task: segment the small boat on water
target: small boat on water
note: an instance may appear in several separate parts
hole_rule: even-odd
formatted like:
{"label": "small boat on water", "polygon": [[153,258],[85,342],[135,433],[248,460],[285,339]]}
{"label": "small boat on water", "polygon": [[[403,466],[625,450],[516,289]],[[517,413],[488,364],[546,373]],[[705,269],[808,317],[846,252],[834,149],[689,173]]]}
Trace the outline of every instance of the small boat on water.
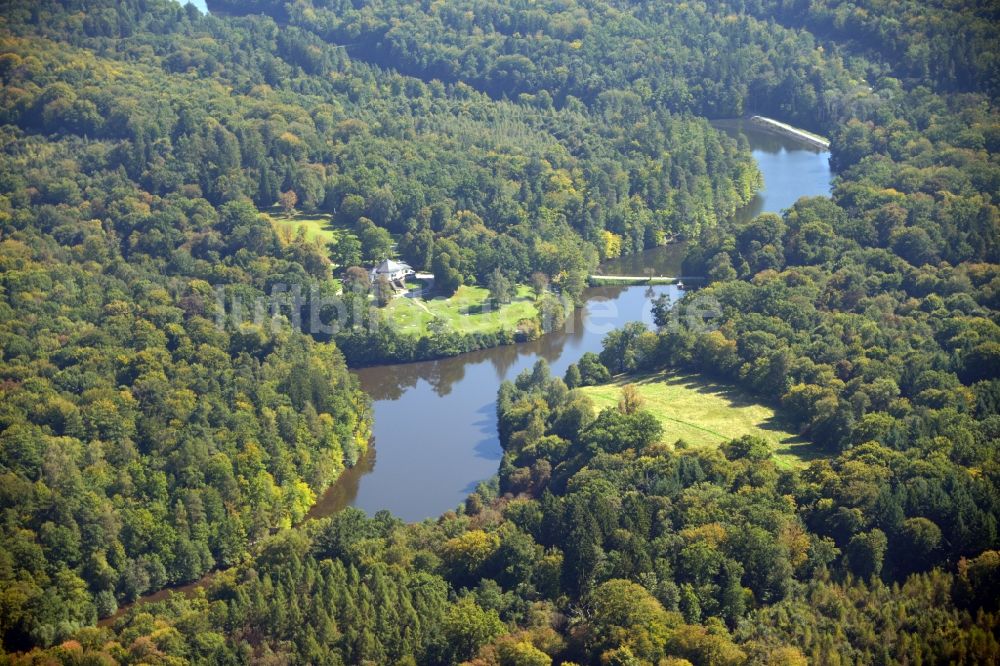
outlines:
{"label": "small boat on water", "polygon": [[682,280],[678,280],[678,281],[676,284],[676,285],[679,289],[683,289],[686,287],[685,286]]}

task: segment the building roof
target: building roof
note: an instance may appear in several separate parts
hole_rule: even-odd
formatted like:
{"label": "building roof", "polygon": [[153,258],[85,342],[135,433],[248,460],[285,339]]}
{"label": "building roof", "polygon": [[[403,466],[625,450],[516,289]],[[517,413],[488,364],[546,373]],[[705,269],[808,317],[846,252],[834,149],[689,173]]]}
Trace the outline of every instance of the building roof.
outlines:
{"label": "building roof", "polygon": [[412,270],[410,266],[404,262],[397,262],[386,258],[382,263],[375,268],[375,274],[391,274],[399,272],[404,272]]}

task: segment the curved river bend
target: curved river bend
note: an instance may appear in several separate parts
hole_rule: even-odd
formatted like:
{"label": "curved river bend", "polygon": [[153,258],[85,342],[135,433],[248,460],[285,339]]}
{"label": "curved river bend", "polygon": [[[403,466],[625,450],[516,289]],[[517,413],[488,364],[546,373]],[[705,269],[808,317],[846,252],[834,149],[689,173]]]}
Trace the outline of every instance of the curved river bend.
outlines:
{"label": "curved river bend", "polygon": [[[348,471],[311,511],[312,516],[327,515],[350,504],[371,514],[384,508],[408,522],[434,517],[458,506],[478,483],[496,474],[501,453],[496,427],[495,402],[498,386],[543,358],[559,376],[586,351],[599,352],[605,334],[629,321],[651,321],[650,300],[665,292],[675,300],[684,293],[675,286],[594,287],[586,292],[586,306],[577,311],[567,331],[547,335],[533,342],[490,349],[435,361],[364,368],[357,372],[362,385],[374,400],[374,447],[356,467]],[[738,216],[749,219],[764,211],[780,212],[802,196],[829,195],[831,183],[828,153],[789,138],[771,134],[739,121],[717,121],[716,126],[729,133],[745,136],[764,176],[765,187]],[[635,275],[650,267],[659,275],[677,275],[684,248],[675,244],[602,265],[604,273]]]}
{"label": "curved river bend", "polygon": [[[496,428],[495,399],[498,386],[544,357],[558,376],[586,351],[600,351],[604,335],[630,321],[641,320],[651,324],[650,300],[665,292],[675,300],[684,293],[675,286],[637,287],[597,287],[587,290],[585,307],[576,312],[568,331],[543,336],[539,341],[485,350],[436,361],[365,368],[357,372],[363,387],[374,399],[374,446],[322,496],[307,516],[323,517],[352,504],[371,514],[385,508],[406,521],[415,521],[437,516],[459,505],[478,483],[496,474],[501,454]],[[738,219],[749,219],[765,211],[780,212],[802,196],[829,195],[831,187],[829,152],[787,136],[771,133],[742,120],[714,120],[714,126],[732,135],[745,137],[764,177],[764,188],[747,207],[737,213]],[[603,264],[602,271],[609,275],[641,275],[651,268],[656,275],[678,275],[684,250],[680,243]],[[192,0],[206,14],[205,0]]]}
{"label": "curved river bend", "polygon": [[[567,329],[532,342],[479,351],[436,361],[373,367],[356,371],[363,387],[372,396],[374,409],[374,446],[321,497],[307,515],[307,519],[331,515],[347,506],[356,506],[371,514],[384,509],[409,522],[432,518],[457,507],[478,484],[496,474],[501,453],[496,427],[495,402],[498,385],[544,358],[558,376],[586,351],[599,352],[604,335],[630,321],[651,322],[650,300],[665,292],[676,300],[684,292],[672,286],[597,287],[587,290],[585,307],[577,310]],[[738,216],[747,220],[764,211],[780,212],[802,196],[829,195],[831,186],[829,153],[735,120],[713,123],[725,132],[745,136],[764,177],[765,187]],[[675,244],[602,265],[605,274],[636,275],[651,267],[658,275],[677,275],[684,247]],[[151,593],[134,602],[140,604],[166,599],[172,591],[189,594],[208,583],[215,574],[211,573],[197,581]],[[125,604],[114,614],[98,622],[108,626],[134,604]]]}

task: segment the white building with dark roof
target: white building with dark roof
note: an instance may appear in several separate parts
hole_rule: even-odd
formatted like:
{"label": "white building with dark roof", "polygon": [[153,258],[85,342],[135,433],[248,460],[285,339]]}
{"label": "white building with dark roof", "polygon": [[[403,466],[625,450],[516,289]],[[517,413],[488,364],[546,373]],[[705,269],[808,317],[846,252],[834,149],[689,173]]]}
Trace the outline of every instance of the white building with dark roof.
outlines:
{"label": "white building with dark roof", "polygon": [[409,265],[404,262],[399,262],[389,259],[385,259],[370,271],[370,278],[373,285],[379,277],[384,275],[390,282],[404,281],[407,276],[415,274],[415,271]]}

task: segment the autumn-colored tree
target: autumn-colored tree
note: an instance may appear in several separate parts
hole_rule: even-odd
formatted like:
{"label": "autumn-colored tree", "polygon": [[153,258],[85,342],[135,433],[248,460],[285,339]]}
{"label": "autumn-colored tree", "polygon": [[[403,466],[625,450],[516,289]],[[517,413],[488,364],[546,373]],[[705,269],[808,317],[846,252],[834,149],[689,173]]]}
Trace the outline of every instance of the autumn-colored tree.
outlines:
{"label": "autumn-colored tree", "polygon": [[610,580],[597,587],[589,598],[589,611],[584,644],[595,662],[605,653],[612,650],[627,648],[636,658],[655,663],[666,656],[666,644],[674,629],[682,623],[679,614],[667,612],[649,592],[638,584],[624,580]]}
{"label": "autumn-colored tree", "polygon": [[642,408],[644,400],[638,388],[635,384],[630,383],[623,386],[621,390],[621,395],[617,405],[620,412],[627,415],[632,414]]}
{"label": "autumn-colored tree", "polygon": [[279,194],[278,200],[281,207],[285,214],[285,215],[289,216],[294,212],[296,204],[298,203],[298,196],[294,190],[288,190]]}
{"label": "autumn-colored tree", "polygon": [[364,268],[357,266],[351,266],[345,271],[343,281],[345,289],[358,294],[367,294],[372,286],[369,274]]}

